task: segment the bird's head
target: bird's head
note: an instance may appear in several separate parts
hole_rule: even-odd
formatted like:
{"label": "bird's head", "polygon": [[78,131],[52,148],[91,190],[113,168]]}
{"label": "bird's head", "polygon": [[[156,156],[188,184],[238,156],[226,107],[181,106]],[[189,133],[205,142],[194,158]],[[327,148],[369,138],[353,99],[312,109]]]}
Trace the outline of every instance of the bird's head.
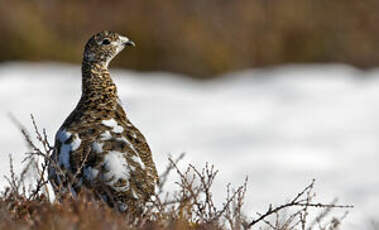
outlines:
{"label": "bird's head", "polygon": [[85,47],[83,60],[87,62],[93,63],[97,63],[108,67],[109,62],[120,52],[127,46],[135,46],[134,42],[128,38],[117,33],[113,32],[105,31],[96,34],[91,37],[88,41]]}

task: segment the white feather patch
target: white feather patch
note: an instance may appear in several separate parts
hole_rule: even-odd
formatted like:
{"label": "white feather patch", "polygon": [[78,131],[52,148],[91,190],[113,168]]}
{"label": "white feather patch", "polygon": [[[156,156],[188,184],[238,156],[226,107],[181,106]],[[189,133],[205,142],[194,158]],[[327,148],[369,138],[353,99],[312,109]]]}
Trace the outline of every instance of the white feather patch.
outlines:
{"label": "white feather patch", "polygon": [[61,146],[58,153],[58,157],[59,165],[62,165],[64,168],[69,169],[70,167],[70,156],[71,152],[76,150],[80,147],[81,143],[81,140],[76,133],[73,135],[71,143],[69,143],[65,144],[65,143],[73,134],[65,129],[58,131],[57,136],[58,141],[61,143]]}
{"label": "white feather patch", "polygon": [[145,165],[142,161],[141,158],[135,155],[134,155],[131,157],[133,161],[136,161],[134,162],[139,163],[142,169],[145,169]]}
{"label": "white feather patch", "polygon": [[120,137],[122,138],[117,138],[117,140],[125,142],[136,154],[138,154],[137,150],[135,148],[125,137]]}
{"label": "white feather patch", "polygon": [[64,168],[69,169],[70,167],[70,158],[71,146],[68,144],[62,144],[60,149],[58,157],[59,159],[59,165],[63,166]]}
{"label": "white feather patch", "polygon": [[103,151],[103,147],[104,143],[93,142],[91,146],[93,150],[97,153],[102,153]]}
{"label": "white feather patch", "polygon": [[125,124],[129,127],[133,127],[134,126],[130,123]]}
{"label": "white feather patch", "polygon": [[71,144],[72,148],[72,151],[74,151],[78,149],[79,148],[81,144],[81,139],[77,136],[79,135],[75,134],[73,140]]}
{"label": "white feather patch", "polygon": [[128,141],[125,137],[120,137],[122,138],[117,138],[117,140],[125,142],[133,151],[135,154],[136,155],[132,155],[131,159],[137,163],[139,163],[142,169],[145,169],[145,164],[144,164],[139,156],[138,152],[137,151],[133,145],[133,144]]}
{"label": "white feather patch", "polygon": [[138,195],[136,193],[132,188],[131,190],[131,194],[133,198],[138,199]]}
{"label": "white feather patch", "polygon": [[111,151],[105,155],[104,160],[104,164],[105,172],[103,175],[105,183],[109,185],[111,185],[114,190],[119,191],[125,191],[129,188],[128,184],[122,187],[117,187],[112,186],[113,185],[120,179],[122,179],[128,182],[130,177],[130,173],[129,171],[128,164],[125,157],[124,158],[124,153],[119,152],[115,151]]}
{"label": "white feather patch", "polygon": [[109,140],[113,137],[112,136],[109,131],[107,131],[103,132],[100,136],[100,139],[103,140]]}
{"label": "white feather patch", "polygon": [[104,121],[103,119],[102,124],[113,129],[111,130],[115,133],[122,133],[124,130],[124,128],[117,123],[115,119],[111,118],[113,119],[105,120]]}
{"label": "white feather patch", "polygon": [[87,180],[91,182],[96,178],[99,172],[99,170],[91,167],[90,166],[85,168],[84,167],[83,173],[84,171],[84,175]]}
{"label": "white feather patch", "polygon": [[127,204],[120,202],[118,202],[118,207],[120,212],[125,212],[127,209],[128,208]]}
{"label": "white feather patch", "polygon": [[69,132],[65,129],[61,130],[59,130],[57,134],[57,139],[62,143],[63,143],[68,139],[71,137],[71,133]]}

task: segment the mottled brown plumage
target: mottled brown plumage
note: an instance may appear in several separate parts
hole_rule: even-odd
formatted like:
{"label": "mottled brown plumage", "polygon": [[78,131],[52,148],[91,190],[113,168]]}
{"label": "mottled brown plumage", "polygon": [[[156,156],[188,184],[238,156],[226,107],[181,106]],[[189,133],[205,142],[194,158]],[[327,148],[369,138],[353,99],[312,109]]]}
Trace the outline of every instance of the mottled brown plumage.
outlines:
{"label": "mottled brown plumage", "polygon": [[87,43],[85,48],[82,66],[82,95],[76,107],[65,121],[56,134],[55,149],[51,157],[49,169],[49,178],[56,192],[70,191],[75,195],[84,186],[94,191],[112,206],[116,206],[122,211],[131,210],[138,204],[144,203],[154,192],[154,187],[158,180],[157,173],[150,149],[144,137],[140,132],[128,119],[119,101],[116,86],[112,80],[108,71],[108,63],[126,46],[135,44],[127,38],[116,33],[105,31],[93,36]]}

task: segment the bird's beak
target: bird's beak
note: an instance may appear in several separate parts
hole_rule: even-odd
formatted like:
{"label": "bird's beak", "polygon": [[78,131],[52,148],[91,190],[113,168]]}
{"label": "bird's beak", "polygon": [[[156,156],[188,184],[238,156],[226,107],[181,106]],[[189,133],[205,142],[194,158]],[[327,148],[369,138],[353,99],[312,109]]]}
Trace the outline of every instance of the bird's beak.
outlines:
{"label": "bird's beak", "polygon": [[127,40],[129,41],[124,42],[124,46],[130,46],[135,47],[135,43],[131,40]]}
{"label": "bird's beak", "polygon": [[128,38],[124,36],[119,36],[119,38],[124,47],[127,46],[131,46],[135,47],[135,43],[133,41]]}

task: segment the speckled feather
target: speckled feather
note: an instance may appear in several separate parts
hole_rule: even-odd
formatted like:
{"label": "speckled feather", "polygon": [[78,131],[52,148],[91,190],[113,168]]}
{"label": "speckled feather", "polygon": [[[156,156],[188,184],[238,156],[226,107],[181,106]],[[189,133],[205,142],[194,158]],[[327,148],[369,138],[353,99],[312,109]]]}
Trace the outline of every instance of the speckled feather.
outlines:
{"label": "speckled feather", "polygon": [[121,211],[130,210],[136,203],[145,202],[154,192],[154,188],[158,180],[157,172],[152,157],[151,151],[144,137],[140,132],[128,119],[125,112],[119,102],[116,86],[112,80],[108,71],[108,63],[127,45],[135,45],[129,39],[116,33],[105,31],[95,35],[87,42],[84,53],[82,68],[82,96],[76,107],[57,132],[55,142],[55,148],[51,158],[49,169],[49,178],[56,192],[71,191],[74,195],[79,192],[82,186],[92,189],[112,206],[116,204]]}

